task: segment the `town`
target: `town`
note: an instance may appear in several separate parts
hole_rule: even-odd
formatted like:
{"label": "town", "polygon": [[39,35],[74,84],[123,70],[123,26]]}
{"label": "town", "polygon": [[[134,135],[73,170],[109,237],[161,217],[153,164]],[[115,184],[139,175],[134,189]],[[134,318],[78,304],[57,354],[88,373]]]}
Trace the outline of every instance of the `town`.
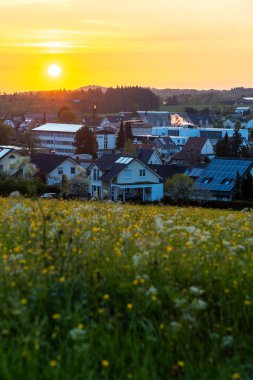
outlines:
{"label": "town", "polygon": [[[200,112],[190,106],[183,112],[143,110],[129,111],[100,115],[97,104],[93,101],[90,115],[78,120],[72,117],[73,109],[63,106],[57,114],[33,114],[28,112],[21,117],[2,115],[1,125],[0,168],[1,177],[0,184],[0,194],[7,195],[14,191],[20,191],[24,196],[32,192],[25,184],[24,179],[34,180],[33,192],[40,196],[51,197],[59,196],[67,198],[96,199],[108,199],[114,201],[157,202],[169,199],[177,203],[214,201],[251,200],[253,196],[253,184],[252,180],[253,166],[253,98],[241,97],[231,113],[219,114],[212,112],[207,108]],[[27,171],[27,165],[33,169]]]}

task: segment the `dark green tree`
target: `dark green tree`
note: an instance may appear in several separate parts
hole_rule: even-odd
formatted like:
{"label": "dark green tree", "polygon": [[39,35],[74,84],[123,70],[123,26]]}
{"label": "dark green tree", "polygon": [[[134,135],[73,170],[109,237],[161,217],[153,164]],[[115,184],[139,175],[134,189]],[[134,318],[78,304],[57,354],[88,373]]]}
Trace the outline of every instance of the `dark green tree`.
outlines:
{"label": "dark green tree", "polygon": [[126,138],[125,135],[125,131],[123,122],[121,119],[120,127],[117,138],[117,148],[123,148],[125,143]]}
{"label": "dark green tree", "polygon": [[1,124],[0,125],[0,145],[11,145],[15,136],[15,132],[13,128],[7,125]]}
{"label": "dark green tree", "polygon": [[239,173],[237,170],[237,174],[235,180],[235,185],[234,189],[235,199],[241,199],[241,191],[242,181]]}
{"label": "dark green tree", "polygon": [[253,194],[253,180],[252,176],[250,172],[249,171],[243,179],[242,178],[241,189],[241,195],[242,199],[251,199]]}
{"label": "dark green tree", "polygon": [[125,135],[126,141],[130,139],[131,141],[133,138],[132,130],[131,126],[131,122],[126,122],[125,129]]}
{"label": "dark green tree", "polygon": [[97,145],[96,136],[94,132],[88,129],[90,128],[83,126],[77,131],[74,144],[76,148],[76,154],[80,154],[84,153],[89,154],[93,156],[93,158],[96,158],[97,152]]}

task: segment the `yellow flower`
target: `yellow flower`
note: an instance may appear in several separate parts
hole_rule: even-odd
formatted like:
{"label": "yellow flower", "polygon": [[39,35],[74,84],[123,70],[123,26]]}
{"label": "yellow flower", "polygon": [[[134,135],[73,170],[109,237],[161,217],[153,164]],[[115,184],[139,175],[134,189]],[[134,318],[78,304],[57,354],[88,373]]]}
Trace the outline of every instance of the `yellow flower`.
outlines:
{"label": "yellow flower", "polygon": [[244,304],[247,306],[251,305],[251,301],[247,300],[246,301],[245,299]]}
{"label": "yellow flower", "polygon": [[57,366],[58,362],[55,360],[50,360],[49,365],[54,368],[55,367]]}
{"label": "yellow flower", "polygon": [[178,367],[183,368],[184,368],[185,364],[184,361],[179,360],[177,363]]}
{"label": "yellow flower", "polygon": [[109,294],[104,294],[103,297],[104,300],[109,300],[110,298]]}
{"label": "yellow flower", "polygon": [[104,360],[101,361],[102,366],[105,367],[109,367],[110,364],[109,361],[104,359]]}
{"label": "yellow flower", "polygon": [[20,304],[25,305],[28,303],[27,299],[24,298],[20,300]]}
{"label": "yellow flower", "polygon": [[130,310],[132,310],[133,306],[133,304],[129,303],[127,305],[127,309]]}
{"label": "yellow flower", "polygon": [[52,318],[56,320],[59,320],[61,317],[61,315],[56,313],[52,315]]}
{"label": "yellow flower", "polygon": [[239,380],[240,378],[240,374],[236,372],[234,374],[233,372],[231,379],[234,380]]}
{"label": "yellow flower", "polygon": [[58,282],[63,283],[65,282],[65,277],[63,276],[59,278],[58,281]]}
{"label": "yellow flower", "polygon": [[172,251],[172,247],[173,246],[169,245],[167,247],[167,252],[170,253]]}

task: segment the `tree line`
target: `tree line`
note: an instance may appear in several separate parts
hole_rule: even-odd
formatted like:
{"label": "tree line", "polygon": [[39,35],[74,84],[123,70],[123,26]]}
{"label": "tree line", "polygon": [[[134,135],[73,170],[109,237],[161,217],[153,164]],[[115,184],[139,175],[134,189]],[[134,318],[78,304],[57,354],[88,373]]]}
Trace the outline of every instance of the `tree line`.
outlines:
{"label": "tree line", "polygon": [[153,93],[150,89],[136,86],[134,87],[124,87],[108,88],[104,93],[101,88],[94,89],[70,91],[66,90],[52,91],[47,91],[24,93],[4,94],[0,95],[0,115],[4,116],[21,116],[27,113],[57,113],[60,108],[67,105],[71,106],[80,118],[87,113],[92,113],[94,103],[96,103],[98,113],[117,113],[123,111],[133,112],[139,110],[159,110],[160,100],[158,96]]}

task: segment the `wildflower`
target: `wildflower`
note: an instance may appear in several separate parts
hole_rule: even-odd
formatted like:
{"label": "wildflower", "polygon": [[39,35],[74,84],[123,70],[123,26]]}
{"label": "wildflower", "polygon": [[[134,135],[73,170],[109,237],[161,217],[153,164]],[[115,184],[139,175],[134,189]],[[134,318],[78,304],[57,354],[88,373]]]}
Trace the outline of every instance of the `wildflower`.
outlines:
{"label": "wildflower", "polygon": [[109,300],[110,299],[110,295],[108,294],[104,294],[103,297],[104,300]]}
{"label": "wildflower", "polygon": [[49,365],[53,368],[57,367],[58,363],[56,360],[50,360]]}
{"label": "wildflower", "polygon": [[180,360],[177,362],[178,367],[183,368],[184,368],[185,364],[184,361]]}
{"label": "wildflower", "polygon": [[132,310],[133,306],[133,304],[129,303],[127,305],[127,309],[130,310]]}
{"label": "wildflower", "polygon": [[247,300],[246,301],[245,299],[244,304],[247,306],[251,305],[251,301]]}
{"label": "wildflower", "polygon": [[231,379],[232,380],[240,380],[240,374],[236,372],[232,374]]}
{"label": "wildflower", "polygon": [[61,315],[56,313],[52,315],[52,319],[57,320],[59,320],[61,317]]}
{"label": "wildflower", "polygon": [[63,283],[65,282],[65,277],[63,276],[59,278],[58,281],[58,282]]}
{"label": "wildflower", "polygon": [[20,304],[25,305],[28,303],[27,299],[24,298],[20,300]]}
{"label": "wildflower", "polygon": [[102,366],[105,367],[109,367],[110,364],[109,361],[104,359],[104,360],[101,361]]}
{"label": "wildflower", "polygon": [[169,245],[167,247],[167,252],[170,253],[172,251],[172,247],[173,246]]}

